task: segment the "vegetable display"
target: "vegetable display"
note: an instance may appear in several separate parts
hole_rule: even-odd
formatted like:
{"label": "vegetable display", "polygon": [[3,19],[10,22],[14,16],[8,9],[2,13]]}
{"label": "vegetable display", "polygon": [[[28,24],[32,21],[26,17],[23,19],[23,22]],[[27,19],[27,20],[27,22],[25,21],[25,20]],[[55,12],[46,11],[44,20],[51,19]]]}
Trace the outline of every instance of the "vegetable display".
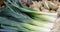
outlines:
{"label": "vegetable display", "polygon": [[7,7],[8,8],[0,8],[0,12],[1,10],[0,15],[0,22],[2,28],[4,28],[0,30],[3,31],[8,31],[12,30],[16,32],[46,32],[51,30],[46,28],[49,28],[46,26],[50,21],[54,21],[55,19],[55,18],[50,16],[53,14],[49,13],[45,13],[36,11],[35,10],[28,7],[24,5],[17,0],[6,0],[8,1],[4,2]]}

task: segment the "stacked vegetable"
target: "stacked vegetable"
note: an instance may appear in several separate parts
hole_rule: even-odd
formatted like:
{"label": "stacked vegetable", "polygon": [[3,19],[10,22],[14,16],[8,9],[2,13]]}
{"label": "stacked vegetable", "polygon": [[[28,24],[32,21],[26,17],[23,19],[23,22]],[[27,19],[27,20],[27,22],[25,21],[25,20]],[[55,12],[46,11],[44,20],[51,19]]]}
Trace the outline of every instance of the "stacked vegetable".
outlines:
{"label": "stacked vegetable", "polygon": [[4,31],[7,30],[5,31],[13,30],[19,32],[46,32],[50,29],[45,29],[49,27],[45,26],[51,21],[53,20],[51,19],[56,19],[50,16],[51,14],[50,12],[49,14],[36,11],[24,5],[17,0],[6,0],[8,1],[4,2],[6,4],[7,8],[0,8],[0,22],[2,28],[4,28],[0,30],[0,31]]}
{"label": "stacked vegetable", "polygon": [[[56,12],[60,5],[59,2],[60,4],[60,2],[56,1],[52,2],[53,1],[44,0],[37,2],[38,1],[33,1],[33,6],[30,8],[34,7],[32,8],[34,9],[41,12],[41,11],[44,12],[49,12],[47,13],[52,12]],[[36,8],[38,9],[35,9]]]}

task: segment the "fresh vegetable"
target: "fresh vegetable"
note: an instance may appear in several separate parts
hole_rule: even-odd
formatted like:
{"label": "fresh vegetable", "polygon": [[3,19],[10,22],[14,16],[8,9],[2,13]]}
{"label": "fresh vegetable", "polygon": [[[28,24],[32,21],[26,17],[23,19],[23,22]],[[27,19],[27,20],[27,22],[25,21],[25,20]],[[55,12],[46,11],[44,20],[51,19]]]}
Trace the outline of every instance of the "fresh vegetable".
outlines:
{"label": "fresh vegetable", "polygon": [[[0,24],[4,26],[0,26],[3,27],[5,29],[12,29],[13,30],[25,32],[44,32],[50,29],[45,29],[47,28],[46,25],[47,23],[48,25],[49,21],[51,21],[51,19],[52,19],[56,19],[50,16],[48,15],[50,14],[44,14],[41,12],[35,11],[29,8],[28,9],[25,7],[21,7],[23,6],[25,5],[23,5],[21,6],[21,2],[20,4],[18,0],[17,1],[15,0],[6,0],[8,1],[4,2],[7,7],[8,8],[0,8],[0,12],[1,10],[0,15]],[[48,19],[49,17],[50,19]],[[11,1],[12,1],[12,2],[11,3]],[[18,3],[19,3],[19,4],[18,5]],[[5,27],[6,27],[7,28],[5,28]]]}

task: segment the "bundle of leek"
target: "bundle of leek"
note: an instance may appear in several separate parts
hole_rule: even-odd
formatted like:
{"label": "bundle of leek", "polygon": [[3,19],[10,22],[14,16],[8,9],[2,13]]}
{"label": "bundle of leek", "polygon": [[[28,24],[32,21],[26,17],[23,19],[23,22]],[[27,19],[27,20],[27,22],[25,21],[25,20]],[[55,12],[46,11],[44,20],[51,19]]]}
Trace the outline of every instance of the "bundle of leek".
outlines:
{"label": "bundle of leek", "polygon": [[[49,21],[50,21],[55,18],[52,17],[48,15],[50,14],[44,14],[40,12],[34,10],[18,2],[20,1],[16,0],[6,0],[8,1],[4,2],[6,4],[7,8],[0,8],[0,12],[1,10],[0,15],[0,23],[2,28],[3,26],[3,29],[13,30],[19,32],[47,32],[47,30],[50,30],[45,28],[47,28],[45,25],[49,23]],[[12,2],[11,3],[11,1],[12,1]],[[48,18],[49,18],[49,19],[48,20]]]}

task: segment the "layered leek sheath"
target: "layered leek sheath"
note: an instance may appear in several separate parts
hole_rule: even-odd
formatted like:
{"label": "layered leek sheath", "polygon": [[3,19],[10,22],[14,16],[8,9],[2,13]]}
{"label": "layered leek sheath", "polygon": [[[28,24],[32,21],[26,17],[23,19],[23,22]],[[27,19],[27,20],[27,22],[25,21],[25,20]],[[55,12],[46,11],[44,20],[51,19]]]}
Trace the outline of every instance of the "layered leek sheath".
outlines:
{"label": "layered leek sheath", "polygon": [[[46,24],[50,23],[48,22],[52,20],[50,19],[55,19],[52,17],[48,15],[50,14],[44,14],[40,12],[34,10],[24,5],[17,0],[6,0],[8,1],[4,2],[7,7],[8,8],[0,8],[0,12],[1,10],[0,15],[0,23],[2,26],[1,27],[5,28],[3,29],[8,29],[17,31],[20,32],[18,31],[27,32],[45,32],[50,29],[45,29],[47,28],[46,25]],[[11,3],[11,1],[12,1],[12,2]],[[48,20],[48,18],[49,18],[49,19]]]}

